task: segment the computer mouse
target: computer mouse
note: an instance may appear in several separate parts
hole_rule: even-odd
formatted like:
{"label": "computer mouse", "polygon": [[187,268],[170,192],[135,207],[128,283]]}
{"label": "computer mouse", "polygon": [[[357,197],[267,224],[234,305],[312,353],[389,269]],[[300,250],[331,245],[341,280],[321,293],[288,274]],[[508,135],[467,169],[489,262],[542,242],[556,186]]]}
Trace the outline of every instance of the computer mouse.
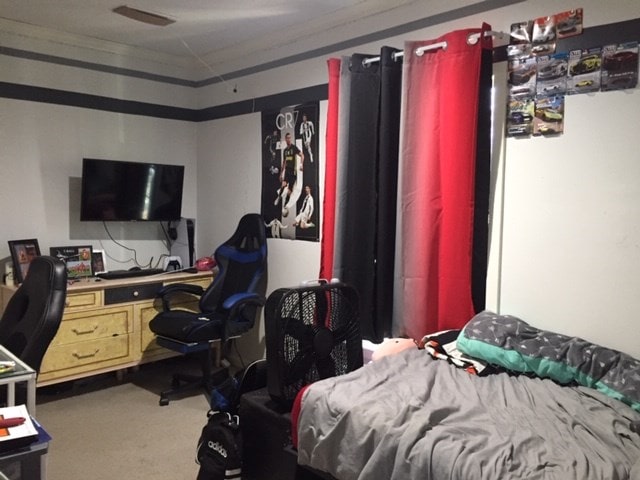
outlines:
{"label": "computer mouse", "polygon": [[142,269],[140,268],[141,267],[135,266],[128,269],[130,271],[139,271]]}

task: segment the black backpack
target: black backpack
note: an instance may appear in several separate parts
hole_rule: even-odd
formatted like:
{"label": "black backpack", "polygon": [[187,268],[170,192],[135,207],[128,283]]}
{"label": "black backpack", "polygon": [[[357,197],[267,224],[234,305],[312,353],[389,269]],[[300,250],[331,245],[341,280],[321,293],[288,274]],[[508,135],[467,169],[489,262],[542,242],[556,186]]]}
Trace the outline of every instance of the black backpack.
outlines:
{"label": "black backpack", "polygon": [[241,479],[242,451],[242,440],[238,417],[227,412],[209,411],[207,424],[203,428],[197,445],[196,462],[200,465],[197,480],[222,480]]}
{"label": "black backpack", "polygon": [[207,423],[203,428],[197,445],[196,462],[201,466],[196,480],[226,480],[235,479],[240,480],[242,463],[242,437],[237,413],[241,394],[266,386],[266,361],[263,359],[255,361],[234,376],[229,378],[213,389],[211,397],[211,409],[207,414],[208,419]]}

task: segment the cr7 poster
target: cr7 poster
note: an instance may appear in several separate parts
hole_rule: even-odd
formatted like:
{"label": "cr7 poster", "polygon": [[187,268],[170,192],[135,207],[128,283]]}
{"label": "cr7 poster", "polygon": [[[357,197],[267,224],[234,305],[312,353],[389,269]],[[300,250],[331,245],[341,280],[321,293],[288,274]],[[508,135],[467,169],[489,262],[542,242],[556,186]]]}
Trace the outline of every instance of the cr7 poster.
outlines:
{"label": "cr7 poster", "polygon": [[315,241],[319,241],[319,197],[318,120],[319,104],[315,102],[306,104],[288,106],[262,113],[262,203],[261,210],[269,237]]}

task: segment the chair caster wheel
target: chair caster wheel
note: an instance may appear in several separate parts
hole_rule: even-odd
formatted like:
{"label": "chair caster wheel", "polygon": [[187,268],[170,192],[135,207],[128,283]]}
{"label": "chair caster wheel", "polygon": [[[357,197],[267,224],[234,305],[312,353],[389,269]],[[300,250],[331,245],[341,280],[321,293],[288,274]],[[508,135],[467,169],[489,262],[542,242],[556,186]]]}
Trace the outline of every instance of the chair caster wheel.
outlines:
{"label": "chair caster wheel", "polygon": [[165,406],[169,404],[169,399],[167,398],[161,398],[159,401],[159,405],[161,406]]}

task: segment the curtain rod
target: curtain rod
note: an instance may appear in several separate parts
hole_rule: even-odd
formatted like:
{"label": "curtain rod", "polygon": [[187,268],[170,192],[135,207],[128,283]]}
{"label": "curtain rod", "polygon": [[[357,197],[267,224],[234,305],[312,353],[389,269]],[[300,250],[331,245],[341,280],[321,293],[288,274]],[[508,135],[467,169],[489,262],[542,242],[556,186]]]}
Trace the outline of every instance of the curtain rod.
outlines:
{"label": "curtain rod", "polygon": [[[418,56],[422,56],[427,51],[443,48],[441,49],[447,49],[447,42],[444,41],[436,43],[417,48],[414,53]],[[481,33],[473,33],[468,36],[467,43],[474,46],[478,41]],[[502,39],[507,34],[497,31],[488,30],[484,32],[484,36],[495,36]],[[364,59],[362,62],[363,66],[367,66],[370,64],[380,62],[380,56]],[[403,57],[405,52],[400,51],[392,54],[393,61]]]}

